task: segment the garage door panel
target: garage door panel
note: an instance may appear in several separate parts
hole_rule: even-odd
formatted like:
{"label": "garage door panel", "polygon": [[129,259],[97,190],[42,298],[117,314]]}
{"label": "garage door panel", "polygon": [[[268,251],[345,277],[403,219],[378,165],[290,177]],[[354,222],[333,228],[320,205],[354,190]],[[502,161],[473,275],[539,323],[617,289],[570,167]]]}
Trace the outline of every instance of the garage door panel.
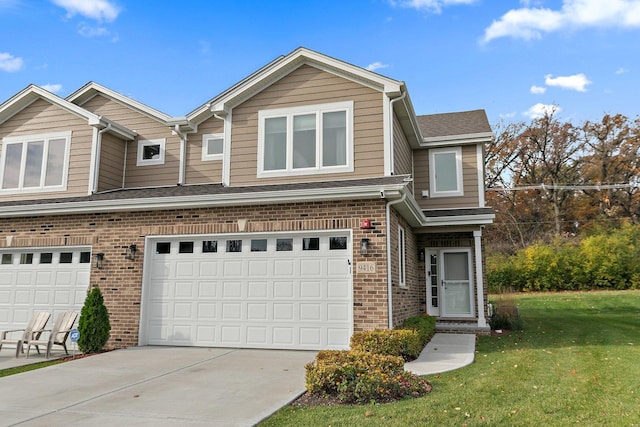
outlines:
{"label": "garage door panel", "polygon": [[72,273],[71,271],[57,271],[55,274],[55,286],[60,285],[64,286],[70,283],[73,283],[72,278],[73,278]]}
{"label": "garage door panel", "polygon": [[161,260],[166,257],[162,257],[158,260],[154,261],[150,270],[151,279],[154,281],[158,280],[167,279],[171,276],[171,264],[166,264],[166,261]]}
{"label": "garage door panel", "polygon": [[175,319],[192,319],[193,317],[192,302],[186,302],[182,303],[178,302],[173,305],[173,315]]}
{"label": "garage door panel", "polygon": [[[347,348],[352,327],[352,305],[350,252],[346,250],[345,232],[336,240],[343,245],[337,251],[325,233],[319,237],[315,235],[294,237],[278,235],[268,237],[249,235],[227,239],[216,236],[163,238],[162,242],[172,240],[171,247],[178,247],[178,242],[193,242],[194,253],[152,255],[148,265],[155,270],[158,262],[164,263],[162,270],[172,272],[164,280],[171,292],[158,292],[157,282],[153,283],[153,274],[145,275],[145,305],[150,308],[146,316],[148,326],[143,333],[148,344],[155,344],[300,349]],[[192,326],[190,339],[180,338],[175,327],[181,326],[180,333],[185,335],[187,321]],[[200,252],[206,245],[203,241],[217,241],[216,251]],[[153,301],[168,302],[168,310],[158,310]],[[169,326],[169,334],[152,322],[159,322]],[[179,304],[193,302],[191,313]]]}
{"label": "garage door panel", "polygon": [[16,291],[15,292],[15,299],[14,303],[17,305],[26,305],[31,304],[33,292],[30,290],[18,290]]}
{"label": "garage door panel", "polygon": [[18,271],[17,273],[16,280],[16,284],[19,286],[25,286],[29,287],[32,286],[32,282],[33,272],[31,271]]}
{"label": "garage door panel", "polygon": [[35,283],[33,283],[37,286],[48,286],[54,283],[52,279],[52,276],[53,272],[49,271],[37,271],[35,277]]}
{"label": "garage door panel", "polygon": [[72,300],[71,296],[74,295],[68,290],[57,290],[53,292],[53,302],[55,306],[67,306],[72,304]]}

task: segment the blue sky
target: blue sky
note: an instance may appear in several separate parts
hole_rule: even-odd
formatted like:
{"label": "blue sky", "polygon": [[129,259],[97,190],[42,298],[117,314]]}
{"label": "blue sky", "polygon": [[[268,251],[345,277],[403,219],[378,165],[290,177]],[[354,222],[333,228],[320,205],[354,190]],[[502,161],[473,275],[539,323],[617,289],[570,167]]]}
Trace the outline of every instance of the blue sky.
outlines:
{"label": "blue sky", "polygon": [[554,105],[563,120],[598,120],[606,113],[621,113],[634,118],[640,114],[640,0],[559,0],[555,1],[457,0],[191,1],[95,0],[0,0],[0,103],[33,82],[64,97],[92,80],[173,116],[184,115],[277,57],[302,46],[406,82],[418,115],[485,108],[491,122],[529,120]]}

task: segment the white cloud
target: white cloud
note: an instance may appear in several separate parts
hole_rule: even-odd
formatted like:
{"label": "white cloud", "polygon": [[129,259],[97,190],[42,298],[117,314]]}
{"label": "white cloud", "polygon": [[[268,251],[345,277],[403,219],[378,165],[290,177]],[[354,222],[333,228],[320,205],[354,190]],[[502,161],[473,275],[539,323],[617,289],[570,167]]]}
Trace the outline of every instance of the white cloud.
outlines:
{"label": "white cloud", "polygon": [[561,9],[537,8],[526,7],[509,11],[485,29],[483,42],[488,42],[499,37],[510,37],[528,40],[541,38],[542,34],[569,28],[607,27],[628,28],[640,28],[640,0],[610,0],[606,1],[598,0],[563,0]]}
{"label": "white cloud", "polygon": [[101,22],[105,21],[110,22],[114,21],[118,16],[121,10],[120,8],[111,1],[107,0],[50,0],[55,4],[65,9],[68,17],[72,17],[78,15]]}
{"label": "white cloud", "polygon": [[382,63],[378,61],[375,62],[370,64],[365,68],[370,71],[375,71],[381,69],[387,68],[390,65]]}
{"label": "white cloud", "polygon": [[586,92],[586,86],[592,83],[586,76],[585,74],[581,73],[576,75],[568,76],[559,76],[554,78],[551,74],[545,75],[545,84],[549,86],[562,87],[560,88],[574,90],[581,92]]}
{"label": "white cloud", "polygon": [[615,74],[618,75],[624,74],[629,72],[629,70],[624,68],[618,68],[620,69],[616,70]]}
{"label": "white cloud", "polygon": [[22,69],[24,62],[22,58],[14,56],[8,53],[4,52],[0,52],[0,70],[7,72],[16,72]]}
{"label": "white cloud", "polygon": [[402,7],[413,8],[419,10],[423,10],[428,11],[434,13],[441,13],[443,7],[462,4],[472,4],[477,2],[479,0],[403,0],[397,1],[391,0],[391,4],[395,6],[397,5]]}
{"label": "white cloud", "polygon": [[110,36],[110,31],[105,28],[100,26],[94,27],[87,24],[83,22],[79,26],[78,33],[84,37],[89,38],[106,36]]}
{"label": "white cloud", "polygon": [[532,87],[531,85],[530,92],[533,94],[543,94],[545,93],[547,89],[544,87],[533,85]]}
{"label": "white cloud", "polygon": [[556,113],[561,111],[561,108],[556,105],[551,104],[547,104],[537,103],[521,114],[531,119],[534,119],[542,117],[546,114]]}
{"label": "white cloud", "polygon": [[517,114],[515,111],[514,112],[504,113],[499,114],[499,117],[503,119],[509,119],[514,118]]}
{"label": "white cloud", "polygon": [[53,93],[57,93],[61,91],[62,89],[62,85],[60,84],[47,84],[39,86],[46,90]]}

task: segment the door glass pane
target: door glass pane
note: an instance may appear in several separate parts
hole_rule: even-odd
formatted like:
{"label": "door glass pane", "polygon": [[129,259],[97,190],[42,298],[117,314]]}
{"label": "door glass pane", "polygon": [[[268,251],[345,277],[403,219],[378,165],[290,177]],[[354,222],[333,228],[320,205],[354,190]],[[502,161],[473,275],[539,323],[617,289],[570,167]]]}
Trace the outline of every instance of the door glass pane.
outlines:
{"label": "door glass pane", "polygon": [[251,252],[266,252],[267,250],[267,239],[252,239],[251,242]]}
{"label": "door glass pane", "polygon": [[39,187],[42,174],[42,165],[44,149],[44,141],[31,141],[33,142],[28,142],[23,185],[25,187]]}
{"label": "door glass pane", "polygon": [[445,253],[445,262],[444,267],[445,279],[449,281],[454,281],[458,280],[469,281],[468,253],[464,252],[458,253]]}
{"label": "door glass pane", "polygon": [[319,250],[319,238],[315,237],[317,238],[303,238],[303,249],[304,251],[308,251],[312,250],[315,251]]}
{"label": "door glass pane", "polygon": [[217,251],[217,241],[203,241],[202,244],[202,252],[205,253],[216,253]]}
{"label": "door glass pane", "polygon": [[316,114],[294,116],[293,129],[293,168],[307,168],[316,166]]}
{"label": "door glass pane", "polygon": [[226,243],[226,252],[242,252],[242,240],[227,240]]}
{"label": "door glass pane", "polygon": [[347,248],[347,237],[330,237],[330,250],[346,250]]}
{"label": "door glass pane", "polygon": [[465,252],[444,253],[444,302],[445,312],[447,316],[466,315],[472,314],[470,281],[469,268],[469,254]]}
{"label": "door glass pane", "polygon": [[286,117],[281,117],[279,118],[271,118],[265,119],[264,152],[264,170],[281,170],[286,168]]}
{"label": "door glass pane", "polygon": [[49,141],[47,159],[45,182],[45,186],[55,186],[62,185],[63,181],[64,157],[65,153],[66,141],[65,139],[55,139]]}
{"label": "door glass pane", "polygon": [[458,191],[456,160],[456,152],[448,152],[446,153],[439,153],[434,155],[435,163],[435,175],[436,179],[435,188],[437,192],[448,191]]}
{"label": "door glass pane", "polygon": [[41,253],[40,256],[40,264],[51,264],[52,262],[52,258],[53,254],[49,252],[50,253]]}
{"label": "door glass pane", "polygon": [[12,264],[12,254],[10,253],[6,253],[2,254],[2,264]]}
{"label": "door glass pane", "polygon": [[193,253],[194,245],[194,243],[192,242],[179,242],[179,253]]}
{"label": "door glass pane", "polygon": [[19,184],[20,167],[22,156],[22,144],[16,143],[18,144],[9,144],[5,146],[5,161],[3,179],[3,184],[2,188],[7,189],[18,188]]}
{"label": "door glass pane", "polygon": [[323,166],[331,166],[346,165],[346,111],[341,111],[337,112],[323,113]]}
{"label": "door glass pane", "polygon": [[71,252],[63,252],[61,253],[60,254],[60,259],[59,263],[72,263],[73,253]]}

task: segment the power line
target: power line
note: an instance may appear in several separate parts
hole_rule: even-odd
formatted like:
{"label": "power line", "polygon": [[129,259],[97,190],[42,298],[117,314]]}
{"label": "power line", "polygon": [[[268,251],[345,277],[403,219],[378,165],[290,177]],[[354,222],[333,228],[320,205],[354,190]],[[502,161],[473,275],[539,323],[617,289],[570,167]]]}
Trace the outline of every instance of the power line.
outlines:
{"label": "power line", "polygon": [[636,184],[626,183],[628,184],[607,184],[585,185],[565,185],[543,184],[537,184],[525,186],[503,187],[495,187],[487,188],[486,191],[498,191],[507,192],[539,189],[546,190],[598,190],[615,189],[632,188],[636,187]]}

